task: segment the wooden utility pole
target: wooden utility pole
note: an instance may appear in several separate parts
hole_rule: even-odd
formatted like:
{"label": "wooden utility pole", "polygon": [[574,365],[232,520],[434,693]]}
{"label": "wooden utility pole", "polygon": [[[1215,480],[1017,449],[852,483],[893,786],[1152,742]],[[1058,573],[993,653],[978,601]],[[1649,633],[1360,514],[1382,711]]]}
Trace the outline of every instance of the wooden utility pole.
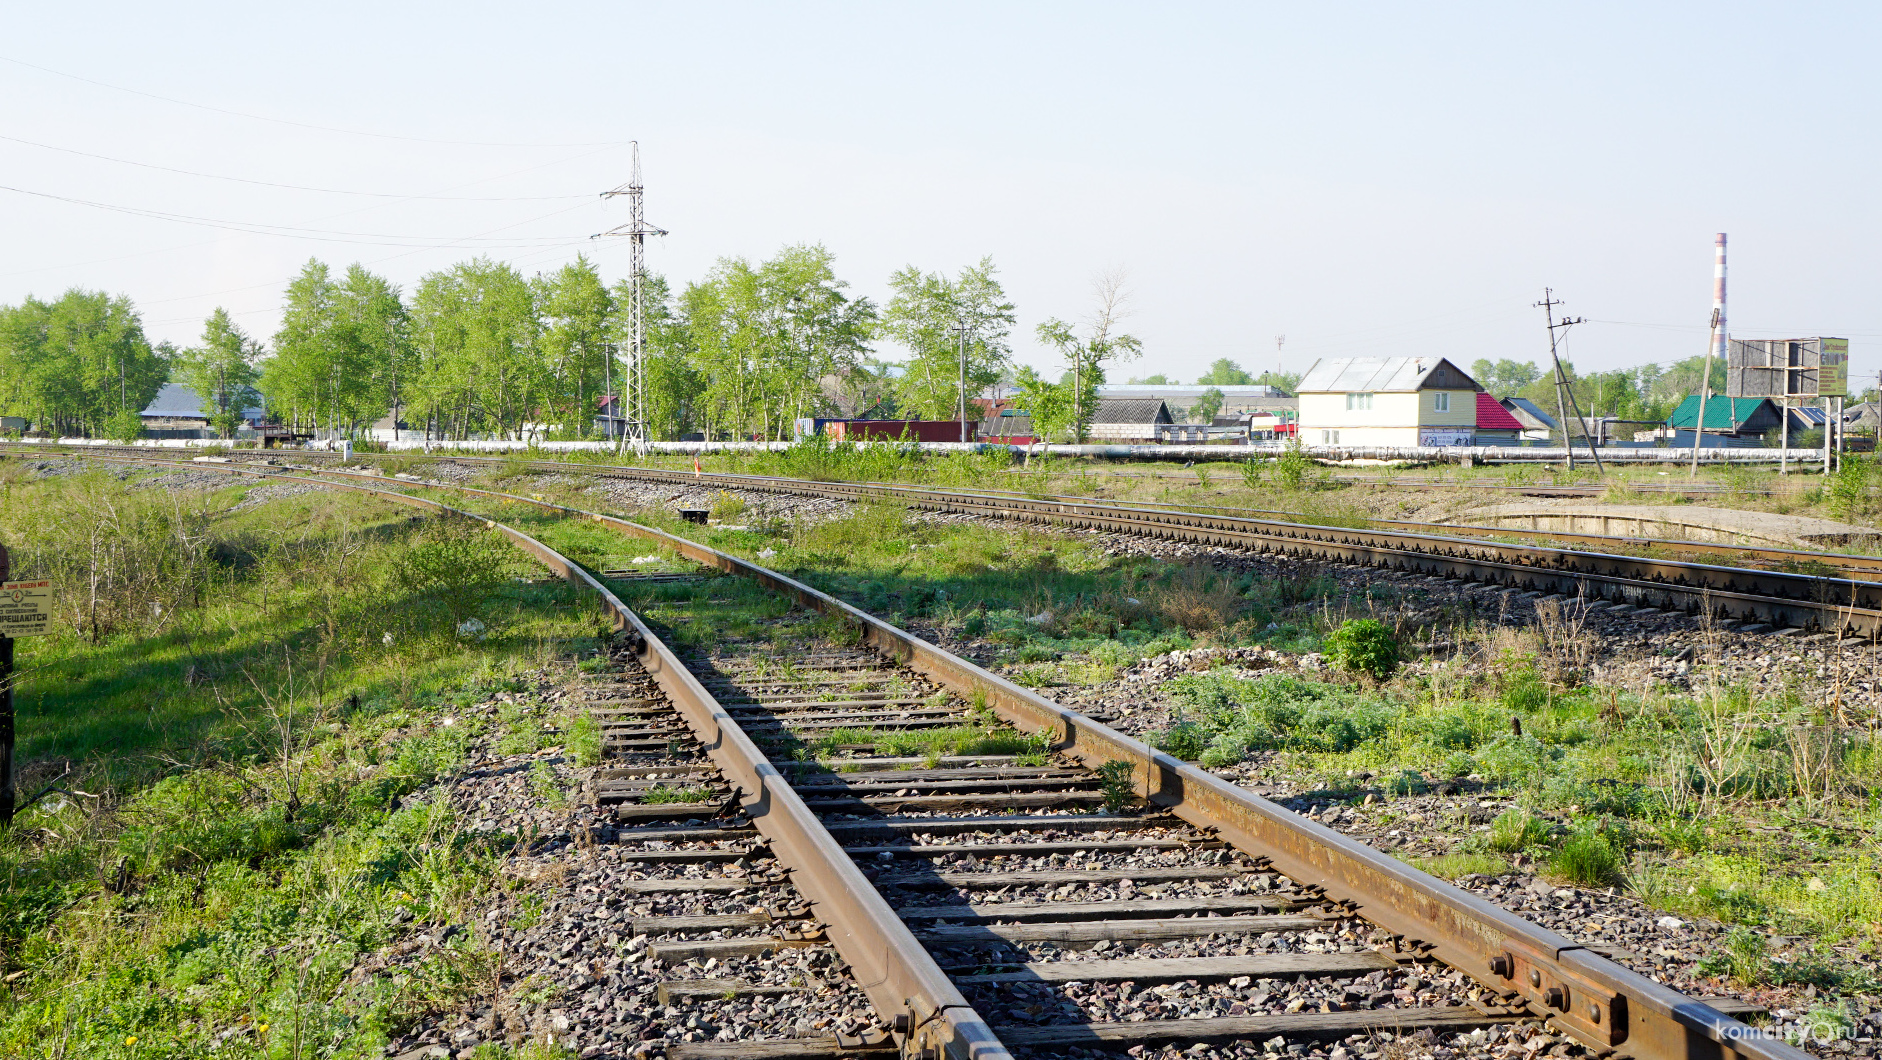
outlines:
{"label": "wooden utility pole", "polygon": [[[1569,432],[1567,413],[1568,404],[1574,401],[1558,354],[1557,328],[1565,329],[1582,322],[1584,318],[1564,318],[1557,322],[1553,316],[1553,307],[1564,303],[1552,298],[1552,289],[1545,288],[1545,299],[1534,304],[1545,309],[1550,341],[1552,362],[1555,372],[1559,422],[1563,431],[1567,468],[1574,468],[1572,438]],[[1584,421],[1584,438],[1599,472],[1604,474],[1604,466],[1592,441],[1588,440],[1586,426]],[[1578,402],[1574,402],[1577,416],[1581,418]]]}

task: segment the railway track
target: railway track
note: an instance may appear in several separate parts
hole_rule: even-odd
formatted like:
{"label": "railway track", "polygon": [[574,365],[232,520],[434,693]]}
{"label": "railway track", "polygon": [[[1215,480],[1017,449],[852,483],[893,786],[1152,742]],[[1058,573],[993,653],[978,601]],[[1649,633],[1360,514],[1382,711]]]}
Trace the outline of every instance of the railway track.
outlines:
{"label": "railway track", "polygon": [[[1617,607],[1707,615],[1714,622],[1760,630],[1809,632],[1872,642],[1882,639],[1882,579],[1876,558],[1768,549],[1734,549],[1735,556],[1751,555],[1767,565],[1756,568],[1630,553],[1624,549],[1691,544],[1587,535],[1538,534],[1545,538],[1572,538],[1618,551],[1566,549],[1388,527],[1333,527],[1178,508],[1110,505],[1081,498],[1046,497],[978,490],[949,491],[871,483],[842,483],[531,460],[522,465],[531,470],[699,487],[826,497],[858,502],[887,501],[918,509],[1053,525],[1073,530],[1126,534],[1469,581],[1582,603],[1591,608]],[[79,451],[87,455],[150,460],[149,449],[94,447]],[[295,463],[332,464],[335,454],[295,452]],[[447,458],[471,465],[515,466],[514,462],[472,458]],[[44,446],[14,444],[10,450],[46,454]],[[256,450],[253,459],[263,461],[285,457]],[[1497,537],[1521,536],[1521,532],[1498,529]]]}
{"label": "railway track", "polygon": [[[1808,1055],[1577,944],[1040,696],[788,577],[656,529],[509,494],[459,490],[589,521],[673,552],[713,577],[603,580],[523,534],[493,523],[559,575],[597,592],[631,661],[594,691],[588,708],[604,721],[609,762],[598,795],[619,805],[612,843],[636,846],[647,862],[719,866],[709,875],[631,884],[642,892],[721,897],[725,912],[638,916],[630,923],[656,958],[672,963],[828,944],[841,958],[880,1022],[821,1039],[674,1043],[673,1060],[890,1054],[922,1059],[1086,1054],[1162,1044],[1301,1052],[1308,1042],[1349,1041],[1369,1052],[1408,1034],[1470,1031],[1467,1049],[1540,1021],[1600,1057],[1797,1059]],[[676,827],[672,815],[705,816],[700,804],[679,810],[644,796],[668,780],[706,791],[715,819]],[[662,985],[663,999],[738,998],[742,984],[688,978]],[[436,510],[446,506],[350,476],[323,481]],[[737,590],[769,599],[764,612],[717,630]],[[1150,1002],[1120,1019],[1123,1001],[1148,994]],[[268,475],[250,467],[210,465],[237,474]]]}

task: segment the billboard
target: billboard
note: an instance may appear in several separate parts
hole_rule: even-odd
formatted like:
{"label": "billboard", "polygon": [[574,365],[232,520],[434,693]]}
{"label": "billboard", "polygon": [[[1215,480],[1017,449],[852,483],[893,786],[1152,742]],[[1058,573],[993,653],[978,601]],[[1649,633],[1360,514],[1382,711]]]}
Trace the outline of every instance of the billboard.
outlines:
{"label": "billboard", "polygon": [[1730,340],[1727,361],[1727,395],[1734,397],[1756,397],[1780,399],[1808,399],[1846,396],[1847,389],[1848,340],[1842,338],[1813,337],[1796,339],[1778,339]]}

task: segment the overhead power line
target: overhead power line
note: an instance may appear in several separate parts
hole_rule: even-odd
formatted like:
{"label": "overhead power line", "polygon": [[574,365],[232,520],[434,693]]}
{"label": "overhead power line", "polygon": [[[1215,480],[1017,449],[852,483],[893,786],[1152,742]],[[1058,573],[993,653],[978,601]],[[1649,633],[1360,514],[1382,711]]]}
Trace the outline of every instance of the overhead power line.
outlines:
{"label": "overhead power line", "polygon": [[116,91],[204,111],[311,130],[372,138],[441,145],[523,149],[627,146],[627,141],[571,143],[523,143],[470,141],[438,139],[343,128],[273,117],[203,104],[109,83],[28,62],[0,54],[1,61],[44,73]]}
{"label": "overhead power line", "polygon": [[[346,232],[201,217],[107,203],[0,184],[0,190],[136,216],[261,235],[372,245],[425,248],[456,245],[468,242],[485,242],[484,237],[443,237],[431,238],[401,234]],[[536,247],[567,242],[570,237],[509,238],[489,241],[492,246],[517,247]],[[579,204],[554,213],[568,212],[579,208]]]}
{"label": "overhead power line", "polygon": [[1,140],[46,150],[136,167],[194,177],[226,181],[258,186],[317,193],[408,200],[491,202],[569,200],[589,198],[588,194],[543,195],[537,196],[453,196],[364,191],[318,187],[268,181],[183,169],[67,148],[0,134]]}

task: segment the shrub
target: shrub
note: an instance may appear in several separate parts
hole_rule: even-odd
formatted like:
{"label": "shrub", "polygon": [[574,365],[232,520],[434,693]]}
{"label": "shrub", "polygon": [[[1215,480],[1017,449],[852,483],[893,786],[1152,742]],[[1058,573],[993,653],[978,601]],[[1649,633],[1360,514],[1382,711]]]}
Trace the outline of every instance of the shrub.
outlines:
{"label": "shrub", "polygon": [[1617,879],[1621,865],[1620,857],[1608,840],[1599,834],[1591,831],[1580,831],[1566,839],[1549,862],[1554,874],[1575,885],[1587,887],[1607,886]]}
{"label": "shrub", "polygon": [[1274,475],[1277,483],[1289,490],[1300,490],[1307,481],[1307,477],[1315,465],[1299,441],[1296,439],[1289,442],[1283,455],[1274,462]]}
{"label": "shrub", "polygon": [[1770,968],[1767,940],[1760,932],[1747,927],[1737,927],[1728,933],[1721,946],[1698,962],[1698,970],[1706,975],[1730,978],[1742,987],[1760,986],[1766,981]]}
{"label": "shrub", "polygon": [[1152,734],[1151,743],[1157,748],[1185,761],[1194,761],[1202,757],[1209,744],[1209,732],[1201,726],[1191,722],[1178,722],[1169,729]]}
{"label": "shrub", "polygon": [[1388,627],[1373,619],[1349,619],[1327,637],[1324,648],[1326,655],[1337,665],[1344,669],[1366,673],[1377,679],[1383,679],[1395,671],[1400,661],[1400,649],[1397,639]]}
{"label": "shrub", "polygon": [[1248,748],[1246,741],[1232,734],[1225,734],[1216,737],[1199,757],[1200,763],[1206,767],[1219,768],[1239,763],[1247,756]]}
{"label": "shrub", "polygon": [[1502,704],[1509,710],[1520,712],[1533,712],[1545,708],[1549,702],[1549,687],[1534,669],[1525,668],[1510,675],[1506,681],[1501,696]]}
{"label": "shrub", "polygon": [[1505,853],[1516,853],[1545,842],[1549,835],[1549,829],[1546,823],[1523,809],[1513,809],[1500,814],[1492,823],[1487,843],[1491,849]]}

